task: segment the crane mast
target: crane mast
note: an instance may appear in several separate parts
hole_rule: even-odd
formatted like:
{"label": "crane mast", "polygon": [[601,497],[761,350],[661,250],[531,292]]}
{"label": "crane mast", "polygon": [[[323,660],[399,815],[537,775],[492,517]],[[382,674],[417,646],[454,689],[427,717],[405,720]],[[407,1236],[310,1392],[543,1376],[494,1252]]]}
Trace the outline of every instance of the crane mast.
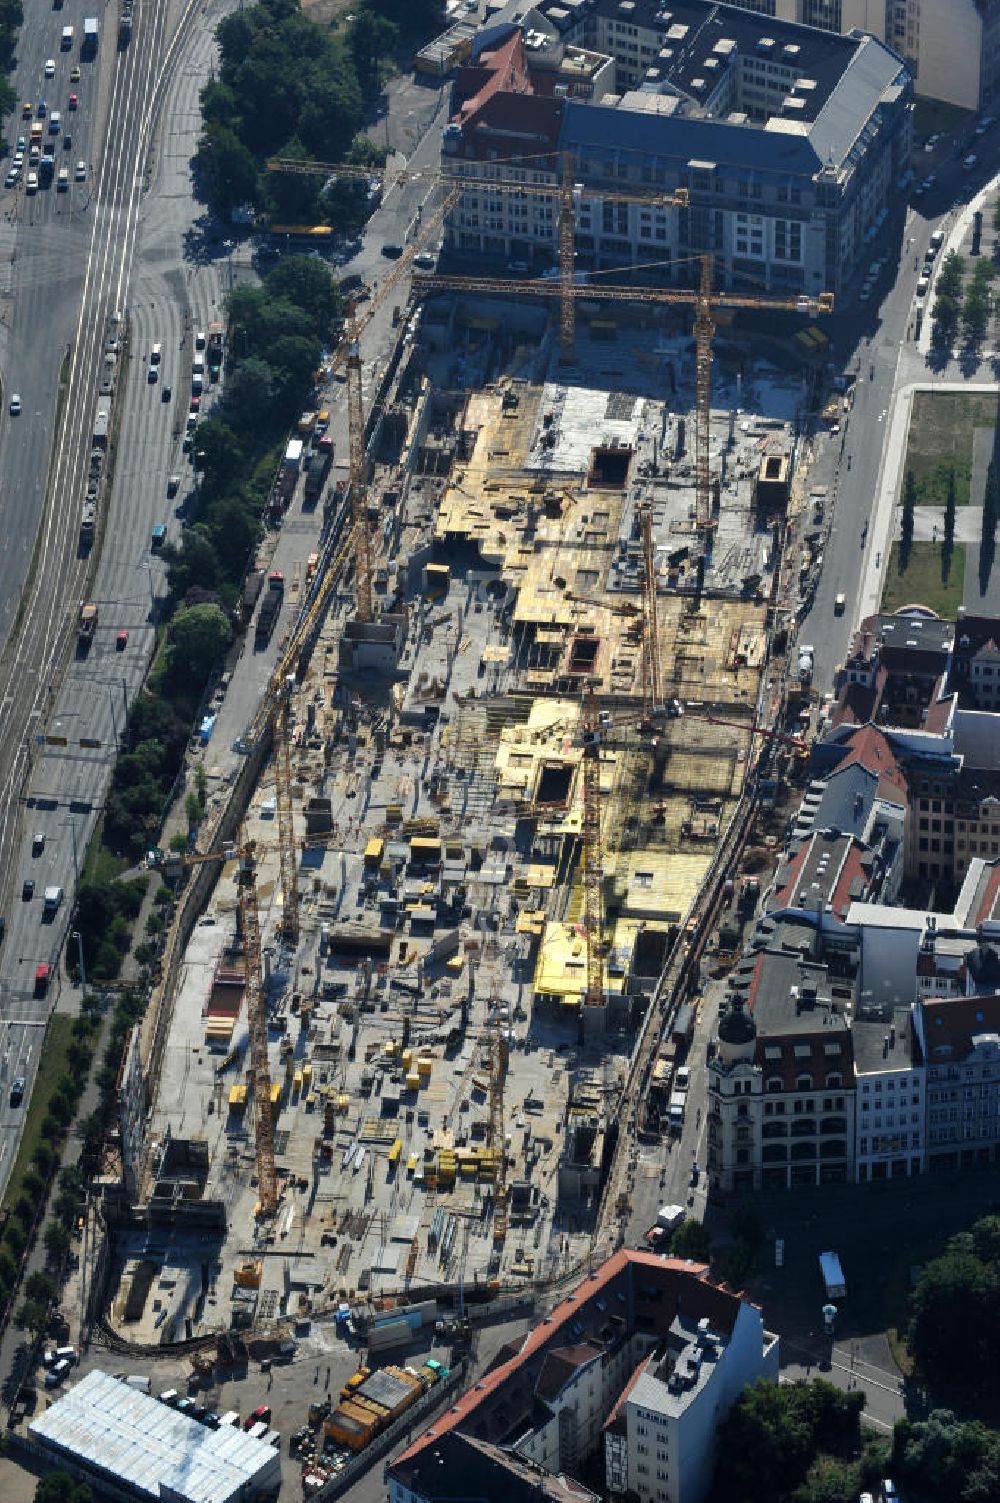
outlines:
{"label": "crane mast", "polygon": [[643,593],[646,711],[651,714],[662,706],[662,699],[655,563],[655,555],[652,528],[652,509],[647,505],[641,510],[641,524],[644,566]]}
{"label": "crane mast", "polygon": [[272,1217],[277,1209],[277,1188],[274,1157],[274,1125],[267,1043],[266,1005],[262,975],[260,931],[253,844],[244,840],[239,851],[238,884],[238,904],[246,961],[246,999],[254,1109],[259,1211],[261,1216]]}
{"label": "crane mast", "polygon": [[586,984],[584,1003],[587,1008],[602,1008],[604,999],[603,927],[603,856],[601,839],[600,778],[600,731],[596,696],[591,688],[585,694],[582,711],[582,731],[583,749],[581,763],[583,787],[582,835],[584,918],[586,961]]}
{"label": "crane mast", "polygon": [[350,481],[350,496],[355,564],[357,615],[361,622],[371,622],[373,614],[372,554],[367,511],[367,475],[361,358],[359,341],[355,339],[352,343],[346,366],[348,410]]}
{"label": "crane mast", "polygon": [[289,704],[287,693],[279,701],[273,716],[273,738],[275,765],[276,810],[279,845],[280,874],[283,904],[280,931],[283,939],[294,945],[299,935],[299,916],[297,862],[295,849],[289,744]]}

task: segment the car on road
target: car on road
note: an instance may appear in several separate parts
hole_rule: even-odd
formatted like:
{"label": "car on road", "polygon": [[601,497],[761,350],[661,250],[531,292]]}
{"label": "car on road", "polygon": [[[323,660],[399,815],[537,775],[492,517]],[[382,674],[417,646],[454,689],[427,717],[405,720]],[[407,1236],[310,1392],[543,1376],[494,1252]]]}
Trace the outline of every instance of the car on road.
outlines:
{"label": "car on road", "polygon": [[73,83],[79,82],[81,77],[81,70],[78,65],[74,65],[70,73],[70,82]]}
{"label": "car on road", "polygon": [[79,101],[78,99],[78,95],[74,92],[69,95],[68,100],[68,109],[71,111],[77,111]]}
{"label": "car on road", "polygon": [[18,392],[12,393],[9,406],[10,414],[14,416],[20,415],[22,408],[21,397]]}
{"label": "car on road", "polygon": [[168,479],[167,484],[167,497],[171,498],[176,496],[179,488],[180,478],[179,474],[171,474]]}
{"label": "car on road", "polygon": [[5,180],[5,186],[9,189],[13,188],[18,184],[20,174],[17,168],[11,168],[7,174]]}
{"label": "car on road", "polygon": [[147,382],[150,384],[156,384],[159,379],[159,369],[157,365],[151,364],[148,369],[147,374]]}
{"label": "car on road", "polygon": [[128,640],[128,630],[122,629],[116,633],[115,642],[115,649],[118,653],[124,651],[127,646]]}
{"label": "car on road", "polygon": [[403,249],[400,244],[393,242],[383,242],[381,249],[382,255],[389,259],[397,259],[401,257],[403,253]]}
{"label": "car on road", "polygon": [[200,410],[201,395],[196,393],[191,397],[190,410],[192,413],[196,413]]}
{"label": "car on road", "polygon": [[50,978],[50,966],[46,963],[41,963],[36,968],[34,982],[34,995],[37,997],[44,997],[48,989]]}
{"label": "car on road", "polygon": [[22,889],[22,901],[30,901],[33,897],[35,888],[35,884],[33,879],[29,878],[23,882]]}
{"label": "car on road", "polygon": [[834,606],[834,613],[837,615],[842,615],[846,607],[846,598],[845,593],[841,592],[836,595]]}
{"label": "car on road", "polygon": [[164,384],[162,388],[161,398],[163,402],[170,402],[172,395],[172,387],[168,384]]}
{"label": "car on road", "polygon": [[26,1085],[24,1078],[19,1076],[14,1079],[11,1085],[9,1101],[12,1108],[19,1106],[22,1102],[24,1097]]}
{"label": "car on road", "polygon": [[28,173],[26,181],[26,190],[28,194],[36,194],[38,187],[38,173],[32,170]]}
{"label": "car on road", "polygon": [[70,182],[68,169],[65,166],[59,169],[57,176],[57,192],[63,192],[68,191]]}
{"label": "car on road", "polygon": [[55,60],[49,57],[44,64],[44,75],[46,79],[50,79],[54,78],[56,70]]}
{"label": "car on road", "polygon": [[33,836],[32,841],[32,856],[39,856],[44,850],[46,842],[46,836],[44,831],[36,831]]}
{"label": "car on road", "polygon": [[426,270],[430,270],[434,269],[436,262],[435,257],[429,252],[424,251],[417,254],[414,258],[414,265],[417,269]]}
{"label": "car on road", "polygon": [[150,360],[152,364],[157,365],[160,363],[162,356],[162,347],[161,343],[157,342],[152,345],[150,356]]}
{"label": "car on road", "polygon": [[700,1179],[700,1167],[697,1162],[692,1165],[690,1179],[690,1187],[697,1187]]}
{"label": "car on road", "polygon": [[87,169],[86,164],[83,160],[79,160],[76,164],[74,177],[77,182],[85,181],[87,174]]}
{"label": "car on road", "polygon": [[195,349],[199,351],[204,350],[206,346],[206,336],[204,330],[198,330],[195,335]]}
{"label": "car on road", "polygon": [[39,119],[45,118],[47,111],[47,104],[45,98],[40,98],[37,103],[36,110],[36,114]]}
{"label": "car on road", "polygon": [[22,105],[22,119],[30,119],[33,114],[33,107],[31,103],[25,100]]}
{"label": "car on road", "polygon": [[158,523],[153,526],[151,533],[151,548],[155,551],[162,549],[166,540],[166,524]]}

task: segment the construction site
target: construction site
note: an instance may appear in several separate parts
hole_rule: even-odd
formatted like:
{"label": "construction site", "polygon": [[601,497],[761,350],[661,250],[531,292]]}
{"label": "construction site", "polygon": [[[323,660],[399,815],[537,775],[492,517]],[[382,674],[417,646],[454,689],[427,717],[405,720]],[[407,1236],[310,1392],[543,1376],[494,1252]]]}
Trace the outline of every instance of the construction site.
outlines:
{"label": "construction site", "polygon": [[[110,1324],[132,1343],[158,1344],[227,1331],[274,1332],[321,1315],[420,1299],[443,1286],[475,1298],[557,1277],[608,1248],[607,1197],[621,1143],[636,1126],[636,1102],[625,1099],[640,1040],[659,1036],[664,968],[688,943],[695,911],[761,746],[781,772],[802,744],[775,727],[786,710],[772,624],[809,372],[775,337],[772,358],[754,359],[702,273],[701,287],[615,308],[562,279],[560,318],[546,295],[510,302],[506,287],[427,278],[406,307],[395,357],[377,394],[364,386],[356,319],[338,356],[350,429],[348,473],[328,494],[329,538],[257,714],[236,741],[244,760],[227,808],[196,853],[157,859],[182,896],[160,989],[122,1075],[121,1190],[107,1290]],[[639,1126],[668,1141],[667,1109],[649,1097]],[[378,293],[386,298],[420,244],[415,241]],[[289,516],[306,504],[299,479],[282,496]],[[227,776],[210,747],[203,755],[209,779]]]}

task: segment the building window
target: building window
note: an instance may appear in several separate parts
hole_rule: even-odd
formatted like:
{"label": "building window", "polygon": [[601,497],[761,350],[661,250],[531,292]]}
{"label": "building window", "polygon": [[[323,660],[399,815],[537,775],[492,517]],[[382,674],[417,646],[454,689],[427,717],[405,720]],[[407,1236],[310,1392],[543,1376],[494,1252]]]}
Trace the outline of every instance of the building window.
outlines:
{"label": "building window", "polygon": [[796,1089],[803,1091],[812,1090],[812,1077],[808,1074],[802,1074],[796,1077]]}

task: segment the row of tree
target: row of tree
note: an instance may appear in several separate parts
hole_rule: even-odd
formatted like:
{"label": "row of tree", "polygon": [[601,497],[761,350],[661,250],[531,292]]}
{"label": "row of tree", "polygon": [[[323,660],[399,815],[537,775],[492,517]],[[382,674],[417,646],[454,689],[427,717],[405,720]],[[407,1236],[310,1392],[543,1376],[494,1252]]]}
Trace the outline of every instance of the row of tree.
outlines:
{"label": "row of tree", "polygon": [[[113,852],[135,861],[156,842],[183,763],[191,725],[208,679],[231,645],[241,585],[262,532],[262,521],[284,437],[311,390],[318,365],[341,310],[341,296],[326,265],[314,257],[289,257],[280,262],[259,286],[238,285],[228,302],[229,334],[225,392],[209,418],[196,430],[194,461],[199,478],[197,520],[164,553],[168,566],[165,637],[145,689],[134,702],[106,804],[103,838]],[[117,974],[113,951],[125,953],[109,926],[119,916],[114,904],[103,908],[105,923],[94,930],[88,964],[95,978]]]}
{"label": "row of tree", "polygon": [[979,555],[979,579],[981,595],[985,593],[988,586],[995,557],[997,524],[1000,519],[1000,477],[998,477],[995,463],[991,461],[988,466],[984,492],[984,498]]}
{"label": "row of tree", "polygon": [[933,1392],[960,1395],[970,1398],[985,1398],[995,1385],[996,1355],[1000,1348],[1000,1216],[990,1216],[978,1220],[970,1230],[950,1238],[942,1255],[925,1263],[912,1295],[908,1343],[919,1374]]}
{"label": "row of tree", "polygon": [[[40,1211],[46,1201],[59,1164],[67,1133],[72,1123],[93,1062],[97,1017],[93,1012],[85,1012],[73,1020],[63,1070],[48,1093],[36,1143],[14,1199],[5,1201],[7,1216],[0,1239],[0,1308],[6,1308],[17,1290],[24,1257],[28,1251]],[[69,1247],[70,1231],[79,1207],[79,1185],[66,1170],[59,1171],[56,1220],[45,1230],[45,1250],[57,1260]],[[27,1280],[21,1292],[23,1299],[14,1316],[19,1327],[37,1333],[45,1328],[58,1290],[49,1276],[35,1275]],[[41,1072],[36,1091],[45,1089]]]}
{"label": "row of tree", "polygon": [[934,303],[931,314],[932,322],[931,343],[935,352],[942,355],[951,350],[957,338],[962,307],[962,292],[965,269],[965,260],[953,250],[946,257],[936,282]]}
{"label": "row of tree", "polygon": [[[18,33],[23,20],[23,8],[21,0],[0,0],[0,118],[14,115],[18,102],[18,97],[8,75],[13,68]],[[5,141],[4,145],[8,150],[10,143]]]}
{"label": "row of tree", "polygon": [[987,258],[976,258],[972,276],[966,289],[961,311],[961,329],[964,342],[973,347],[981,343],[986,334],[991,310],[991,283],[997,272],[993,262]]}
{"label": "row of tree", "polygon": [[202,94],[203,133],[196,156],[196,168],[205,197],[217,212],[226,216],[245,205],[274,216],[280,222],[336,223],[340,229],[355,228],[359,209],[363,219],[364,189],[342,184],[325,188],[322,178],[267,173],[265,163],[272,156],[366,163],[383,159],[371,142],[363,142],[355,155],[355,138],[380,91],[386,64],[404,34],[411,36],[437,27],[444,11],[440,0],[359,0],[342,26],[323,26],[302,15],[296,0],[260,0],[225,17],[216,30],[220,54],[220,74],[206,85]]}

